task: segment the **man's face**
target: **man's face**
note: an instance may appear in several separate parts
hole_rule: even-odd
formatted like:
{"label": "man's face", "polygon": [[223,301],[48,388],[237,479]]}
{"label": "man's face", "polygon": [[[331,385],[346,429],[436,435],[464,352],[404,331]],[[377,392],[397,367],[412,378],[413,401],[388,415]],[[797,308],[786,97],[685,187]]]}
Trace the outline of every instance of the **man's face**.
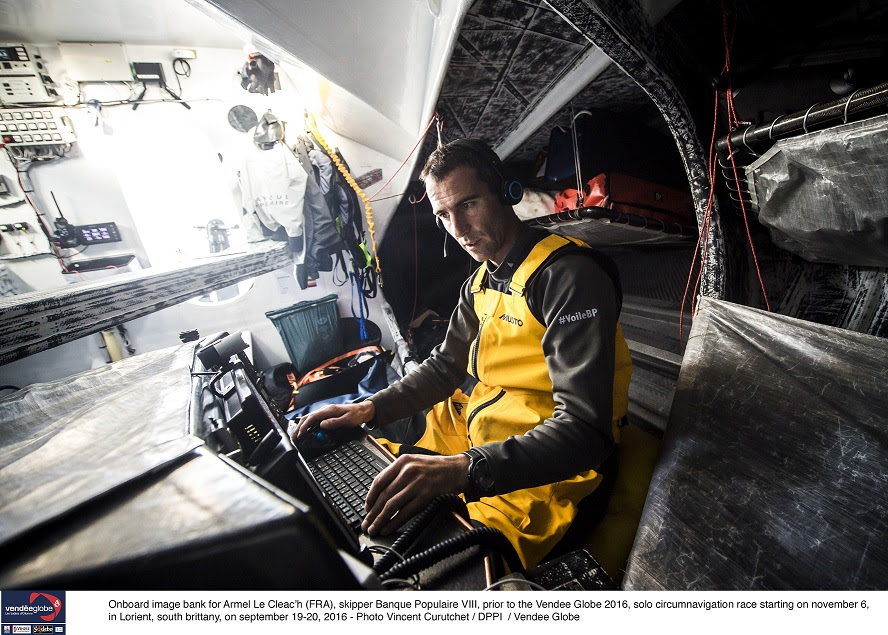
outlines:
{"label": "man's face", "polygon": [[440,180],[426,179],[426,189],[434,213],[442,222],[445,229],[473,259],[479,262],[489,261],[498,266],[506,256],[517,238],[520,226],[511,208],[503,204],[484,182],[479,179],[475,170],[467,165],[455,169]]}

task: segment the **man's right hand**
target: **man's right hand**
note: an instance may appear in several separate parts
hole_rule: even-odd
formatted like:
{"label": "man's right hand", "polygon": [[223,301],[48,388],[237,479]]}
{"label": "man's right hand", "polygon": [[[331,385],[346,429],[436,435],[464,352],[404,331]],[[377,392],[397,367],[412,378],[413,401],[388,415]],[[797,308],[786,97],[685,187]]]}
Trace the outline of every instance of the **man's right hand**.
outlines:
{"label": "man's right hand", "polygon": [[301,417],[292,436],[294,442],[303,436],[311,429],[318,426],[327,430],[357,427],[364,423],[372,420],[375,414],[375,407],[371,400],[347,404],[329,404],[313,412]]}

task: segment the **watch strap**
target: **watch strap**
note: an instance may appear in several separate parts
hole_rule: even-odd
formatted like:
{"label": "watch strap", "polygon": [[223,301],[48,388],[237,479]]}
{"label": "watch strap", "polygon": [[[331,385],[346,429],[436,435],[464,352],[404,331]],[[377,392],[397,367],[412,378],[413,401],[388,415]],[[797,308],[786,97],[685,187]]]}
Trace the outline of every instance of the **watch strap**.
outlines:
{"label": "watch strap", "polygon": [[476,448],[472,448],[462,453],[469,457],[468,478],[468,487],[464,494],[467,502],[474,502],[483,497],[492,495],[493,481],[488,461],[485,455]]}

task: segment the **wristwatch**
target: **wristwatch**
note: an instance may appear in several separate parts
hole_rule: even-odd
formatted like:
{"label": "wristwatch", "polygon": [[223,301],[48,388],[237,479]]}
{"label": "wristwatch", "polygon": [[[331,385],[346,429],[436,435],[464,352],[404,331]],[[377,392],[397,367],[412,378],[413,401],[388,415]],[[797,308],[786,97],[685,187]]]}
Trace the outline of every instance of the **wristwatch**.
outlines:
{"label": "wristwatch", "polygon": [[478,500],[483,497],[491,496],[493,492],[494,481],[487,458],[476,448],[472,448],[462,453],[469,457],[468,478],[469,483],[466,491],[464,492],[467,502],[473,502]]}

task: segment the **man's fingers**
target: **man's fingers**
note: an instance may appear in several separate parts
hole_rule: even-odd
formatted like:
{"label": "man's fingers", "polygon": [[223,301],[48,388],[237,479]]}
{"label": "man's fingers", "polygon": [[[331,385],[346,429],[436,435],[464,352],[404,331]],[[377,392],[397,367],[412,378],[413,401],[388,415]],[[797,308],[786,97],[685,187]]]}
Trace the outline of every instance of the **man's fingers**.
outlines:
{"label": "man's fingers", "polygon": [[375,478],[366,501],[366,514],[362,527],[364,531],[373,535],[390,533],[402,525],[425,506],[431,498],[440,493],[428,471],[429,465],[424,465],[423,459],[413,455],[406,455],[399,458]]}
{"label": "man's fingers", "polygon": [[346,427],[354,427],[357,423],[353,418],[351,414],[347,412],[340,414],[337,413],[333,416],[328,417],[321,422],[324,428],[331,429]]}
{"label": "man's fingers", "polygon": [[320,425],[326,429],[330,429],[359,426],[366,421],[370,421],[374,415],[375,409],[371,401],[346,404],[329,404],[309,414],[302,417],[297,425],[294,439],[302,438],[312,427]]}
{"label": "man's fingers", "polygon": [[326,417],[325,413],[326,407],[325,407],[301,417],[300,418],[296,428],[296,438],[301,438],[310,429],[320,424]]}
{"label": "man's fingers", "polygon": [[321,425],[325,428],[332,428],[343,427],[349,424],[348,411],[337,405],[332,404],[323,407],[314,412],[308,414],[301,417],[296,427],[295,438],[301,438],[311,429]]}
{"label": "man's fingers", "polygon": [[387,535],[391,534],[413,516],[404,508],[397,508],[393,498],[385,507],[382,512],[368,528],[367,533],[372,536]]}
{"label": "man's fingers", "polygon": [[425,503],[419,500],[406,490],[402,490],[389,498],[380,500],[372,512],[365,517],[366,532],[371,535],[387,535],[397,529],[415,515]]}
{"label": "man's fingers", "polygon": [[408,455],[400,457],[378,475],[372,484],[365,503],[366,515],[361,528],[370,535],[385,534],[396,529],[425,507],[435,496],[446,493],[464,491],[467,458],[461,455],[451,456]]}
{"label": "man's fingers", "polygon": [[380,533],[380,529],[390,521],[392,516],[397,512],[400,506],[398,501],[403,499],[402,483],[400,477],[407,461],[407,457],[401,457],[379,473],[372,483],[365,502],[366,515],[362,525],[363,530],[374,535]]}
{"label": "man's fingers", "polygon": [[[365,509],[368,515],[373,515],[375,518],[374,508],[379,500],[381,495],[399,474],[402,462],[396,460],[377,475],[372,482],[365,501]],[[386,497],[382,497],[383,502]]]}

